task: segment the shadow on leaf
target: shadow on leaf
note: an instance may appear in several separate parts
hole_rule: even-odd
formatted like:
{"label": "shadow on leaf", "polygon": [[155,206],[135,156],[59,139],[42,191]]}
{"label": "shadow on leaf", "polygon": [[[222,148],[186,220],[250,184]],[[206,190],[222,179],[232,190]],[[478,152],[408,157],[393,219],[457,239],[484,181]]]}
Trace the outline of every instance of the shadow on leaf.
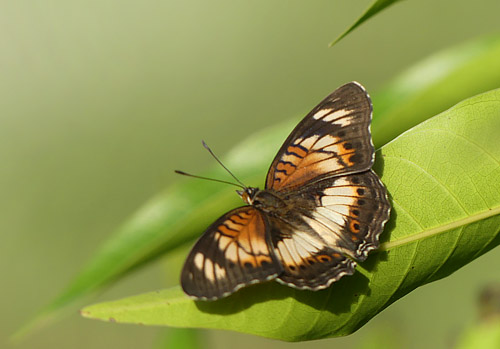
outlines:
{"label": "shadow on leaf", "polygon": [[299,290],[272,281],[247,287],[225,298],[215,301],[196,301],[195,304],[200,311],[213,314],[225,315],[237,313],[245,310],[258,303],[269,302],[280,300],[284,300],[288,298],[307,305],[317,310],[327,311],[337,315],[351,311],[351,306],[357,302],[358,298],[361,294],[369,295],[370,291],[368,285],[369,281],[367,277],[360,273],[355,273],[354,275],[345,277],[326,289],[317,291]]}

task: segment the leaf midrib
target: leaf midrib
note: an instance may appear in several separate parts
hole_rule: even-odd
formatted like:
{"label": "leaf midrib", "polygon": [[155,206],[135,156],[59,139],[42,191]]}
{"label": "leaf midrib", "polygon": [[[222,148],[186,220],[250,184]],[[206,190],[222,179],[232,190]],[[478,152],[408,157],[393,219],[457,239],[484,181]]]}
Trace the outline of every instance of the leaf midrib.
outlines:
{"label": "leaf midrib", "polygon": [[440,226],[425,230],[409,236],[396,240],[387,242],[380,245],[379,251],[386,251],[402,245],[409,244],[413,242],[433,236],[438,235],[447,231],[457,228],[491,217],[495,216],[500,214],[500,206],[497,207],[488,209],[488,210],[479,212],[459,220],[445,224]]}

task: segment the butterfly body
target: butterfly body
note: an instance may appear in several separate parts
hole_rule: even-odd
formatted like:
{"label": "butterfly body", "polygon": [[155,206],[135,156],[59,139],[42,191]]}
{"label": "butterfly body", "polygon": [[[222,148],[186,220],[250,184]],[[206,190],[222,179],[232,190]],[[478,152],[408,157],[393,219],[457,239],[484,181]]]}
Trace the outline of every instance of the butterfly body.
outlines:
{"label": "butterfly body", "polygon": [[237,192],[247,205],[228,212],[211,225],[198,241],[188,256],[181,275],[181,283],[185,292],[195,299],[212,300],[226,296],[249,284],[275,279],[279,282],[300,289],[319,290],[327,287],[345,275],[353,274],[356,262],[366,260],[369,251],[376,249],[379,243],[379,236],[390,214],[390,207],[385,188],[371,167],[374,160],[374,151],[369,130],[372,108],[369,96],[361,85],[353,82],[343,86],[332,93],[307,115],[292,132],[278,152],[269,169],[264,189],[249,187]]}

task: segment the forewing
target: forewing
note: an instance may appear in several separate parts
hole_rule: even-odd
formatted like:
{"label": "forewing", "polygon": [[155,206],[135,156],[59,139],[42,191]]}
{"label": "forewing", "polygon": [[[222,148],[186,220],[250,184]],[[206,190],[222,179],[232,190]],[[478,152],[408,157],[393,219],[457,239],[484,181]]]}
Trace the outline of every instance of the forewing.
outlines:
{"label": "forewing", "polygon": [[229,295],[245,285],[273,279],[282,271],[281,265],[274,255],[271,245],[267,219],[261,212],[250,206],[246,206],[231,211],[221,217],[213,224],[207,230],[197,242],[189,254],[184,265],[181,275],[181,284],[185,293],[196,299],[213,300]]}
{"label": "forewing", "polygon": [[336,175],[352,173],[368,170],[373,163],[374,151],[369,128],[371,120],[372,108],[370,97],[362,86],[354,81],[339,88],[329,95],[300,122],[284,143],[273,161],[267,175],[266,184],[266,189],[282,190],[294,188],[308,182]]}
{"label": "forewing", "polygon": [[284,273],[279,277],[280,281],[298,288],[319,289],[326,287],[344,275],[348,275],[354,273],[355,261],[365,261],[369,252],[379,247],[379,237],[390,214],[390,206],[385,188],[375,173],[371,170],[362,173],[326,179],[300,189],[289,196],[287,200],[295,205],[296,211],[300,218],[293,219],[286,229],[276,229],[271,232],[275,248],[284,268]]}

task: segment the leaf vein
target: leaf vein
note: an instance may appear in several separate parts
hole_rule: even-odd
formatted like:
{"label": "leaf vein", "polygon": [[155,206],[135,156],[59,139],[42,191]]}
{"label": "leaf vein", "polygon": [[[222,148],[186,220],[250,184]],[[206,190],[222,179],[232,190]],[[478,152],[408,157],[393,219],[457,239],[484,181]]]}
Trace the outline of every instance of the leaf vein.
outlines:
{"label": "leaf vein", "polygon": [[433,175],[421,166],[414,162],[408,159],[394,156],[386,156],[386,158],[392,158],[401,160],[406,162],[418,169],[425,174],[430,178],[448,193],[456,202],[462,209],[464,213],[469,214],[469,213],[459,199],[455,195],[451,190],[450,188],[449,188],[438,180],[436,176]]}
{"label": "leaf vein", "polygon": [[442,131],[442,132],[451,134],[463,139],[474,146],[479,149],[487,155],[492,159],[499,165],[500,165],[500,160],[498,159],[485,148],[475,142],[467,137],[463,135],[449,131],[449,130],[437,128],[436,130]]}
{"label": "leaf vein", "polygon": [[500,214],[500,206],[498,206],[476,214],[468,216],[462,219],[455,221],[419,232],[413,235],[407,236],[403,238],[397,240],[391,241],[381,244],[379,250],[383,251],[387,250],[409,243],[432,236],[448,231],[452,229],[467,225],[487,218],[495,216]]}
{"label": "leaf vein", "polygon": [[424,284],[434,276],[444,265],[451,257],[458,247],[458,243],[461,239],[463,235],[465,226],[462,226],[458,229],[460,229],[459,234],[455,240],[453,247],[454,248],[451,248],[447,254],[435,268],[433,272],[432,272],[423,280],[422,284]]}
{"label": "leaf vein", "polygon": [[486,244],[475,254],[474,255],[472,259],[474,259],[483,254],[485,249],[490,245],[497,236],[499,234],[500,230],[500,226],[499,226],[496,231],[496,233],[492,234],[491,240],[490,238]]}

